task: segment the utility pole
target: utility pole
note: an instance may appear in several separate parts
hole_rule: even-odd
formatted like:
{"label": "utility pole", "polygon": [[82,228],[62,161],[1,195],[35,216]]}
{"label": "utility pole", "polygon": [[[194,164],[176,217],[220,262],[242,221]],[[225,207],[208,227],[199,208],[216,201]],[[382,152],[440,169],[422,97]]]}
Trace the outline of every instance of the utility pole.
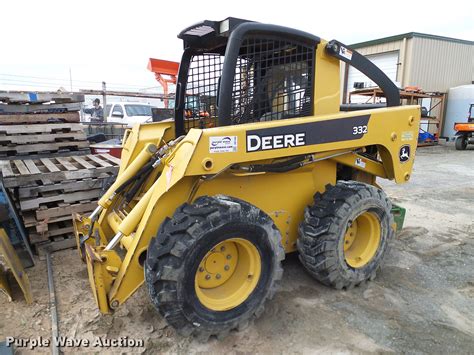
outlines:
{"label": "utility pole", "polygon": [[104,122],[107,122],[106,109],[107,102],[106,101],[106,82],[104,81],[102,82],[102,86],[103,104],[103,110]]}

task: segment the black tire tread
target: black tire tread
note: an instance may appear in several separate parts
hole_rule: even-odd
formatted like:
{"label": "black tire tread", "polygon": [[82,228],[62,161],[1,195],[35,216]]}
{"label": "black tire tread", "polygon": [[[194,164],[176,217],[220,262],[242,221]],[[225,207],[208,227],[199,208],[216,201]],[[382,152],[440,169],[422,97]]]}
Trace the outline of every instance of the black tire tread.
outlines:
{"label": "black tire tread", "polygon": [[465,150],[467,147],[467,138],[464,136],[457,136],[455,140],[455,146],[456,150]]}
{"label": "black tire tread", "polygon": [[[211,336],[221,338],[227,335],[229,331],[243,329],[262,313],[265,301],[272,298],[276,291],[278,281],[281,280],[283,271],[281,263],[285,256],[281,241],[281,235],[271,219],[259,209],[243,201],[226,196],[220,195],[212,197],[206,196],[200,197],[192,204],[184,204],[178,208],[172,218],[167,218],[162,224],[156,237],[151,240],[148,250],[148,254],[145,272],[145,277],[151,299],[161,315],[181,334],[186,336],[193,335],[201,341],[205,341]],[[269,289],[259,308],[245,317],[227,324],[216,324],[215,326],[206,328],[194,325],[188,320],[182,311],[178,294],[178,280],[184,272],[184,262],[187,250],[192,247],[197,239],[205,235],[206,230],[219,226],[233,217],[244,218],[251,221],[258,217],[265,218],[268,222],[266,228],[272,228],[268,232],[276,255],[274,273]],[[243,204],[247,205],[244,213]],[[248,214],[249,207],[253,212]]]}
{"label": "black tire tread", "polygon": [[[345,218],[350,211],[353,204],[358,201],[365,199],[374,198],[381,201],[387,211],[391,210],[391,202],[383,191],[371,185],[355,181],[338,181],[336,185],[327,185],[324,193],[316,193],[314,197],[314,204],[305,208],[304,220],[299,227],[299,237],[297,241],[297,248],[299,252],[299,258],[303,265],[314,278],[325,285],[340,289],[350,289],[368,280],[373,280],[377,270],[373,269],[367,277],[348,278],[339,271],[337,254],[339,234],[344,222]],[[393,235],[393,229],[389,228],[388,241]],[[393,222],[393,217],[389,212],[390,226]]]}

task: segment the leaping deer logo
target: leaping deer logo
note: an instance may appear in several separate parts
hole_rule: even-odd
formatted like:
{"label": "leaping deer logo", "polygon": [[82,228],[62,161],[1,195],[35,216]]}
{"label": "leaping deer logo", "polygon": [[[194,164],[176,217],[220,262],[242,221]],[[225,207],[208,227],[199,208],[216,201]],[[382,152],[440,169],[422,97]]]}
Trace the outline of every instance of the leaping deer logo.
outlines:
{"label": "leaping deer logo", "polygon": [[408,146],[402,146],[400,149],[399,158],[400,162],[405,162],[409,160],[410,156],[410,147]]}

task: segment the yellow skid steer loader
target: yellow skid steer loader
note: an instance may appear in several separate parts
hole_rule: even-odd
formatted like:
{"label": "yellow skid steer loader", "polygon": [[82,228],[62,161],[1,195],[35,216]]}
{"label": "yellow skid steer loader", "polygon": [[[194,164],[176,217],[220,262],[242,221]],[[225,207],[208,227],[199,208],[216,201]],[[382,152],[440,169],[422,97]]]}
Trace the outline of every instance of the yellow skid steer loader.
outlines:
{"label": "yellow skid steer loader", "polygon": [[[184,41],[184,50],[178,73],[174,120],[135,126],[125,133],[120,171],[115,182],[99,201],[97,208],[89,217],[75,215],[75,233],[81,256],[86,263],[94,296],[102,313],[112,313],[145,282],[152,302],[163,317],[181,333],[206,338],[212,335],[222,336],[234,329],[241,329],[262,313],[266,300],[272,297],[282,276],[282,261],[287,253],[297,251],[304,267],[316,280],[339,289],[352,287],[374,277],[396,228],[389,199],[376,183],[377,177],[403,183],[410,179],[415,153],[420,114],[419,106],[400,106],[399,91],[386,75],[363,56],[335,40],[328,42],[308,33],[285,27],[229,18],[223,21],[205,21],[184,29],[178,37]],[[353,66],[373,80],[385,93],[387,107],[343,112],[340,106],[340,61]],[[208,115],[185,116],[185,111],[207,111]]]}

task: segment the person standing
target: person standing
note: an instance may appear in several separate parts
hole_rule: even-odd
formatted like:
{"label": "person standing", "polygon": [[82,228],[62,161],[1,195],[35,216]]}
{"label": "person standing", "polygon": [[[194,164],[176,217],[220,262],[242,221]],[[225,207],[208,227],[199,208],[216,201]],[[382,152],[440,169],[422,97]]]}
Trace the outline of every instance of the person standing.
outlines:
{"label": "person standing", "polygon": [[104,118],[103,109],[101,105],[100,107],[100,101],[97,97],[93,102],[93,107],[91,108],[85,108],[84,107],[83,112],[91,115],[91,119],[90,117],[91,122],[104,122]]}

